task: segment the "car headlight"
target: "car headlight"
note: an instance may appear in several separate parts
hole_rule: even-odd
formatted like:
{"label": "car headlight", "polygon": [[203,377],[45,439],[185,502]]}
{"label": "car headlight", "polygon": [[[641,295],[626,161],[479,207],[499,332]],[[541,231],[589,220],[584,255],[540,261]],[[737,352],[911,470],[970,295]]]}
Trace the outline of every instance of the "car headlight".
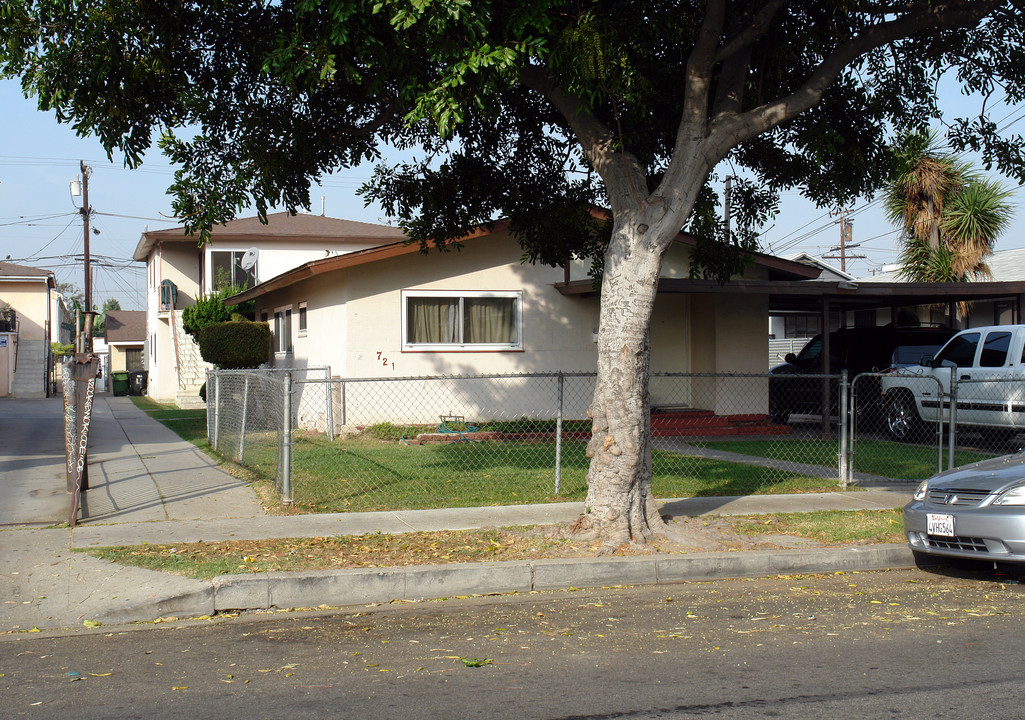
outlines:
{"label": "car headlight", "polygon": [[913,494],[913,499],[917,501],[921,501],[925,499],[928,491],[928,480],[925,480],[920,483],[916,489]]}
{"label": "car headlight", "polygon": [[1009,488],[999,495],[993,502],[994,505],[1025,505],[1025,483]]}

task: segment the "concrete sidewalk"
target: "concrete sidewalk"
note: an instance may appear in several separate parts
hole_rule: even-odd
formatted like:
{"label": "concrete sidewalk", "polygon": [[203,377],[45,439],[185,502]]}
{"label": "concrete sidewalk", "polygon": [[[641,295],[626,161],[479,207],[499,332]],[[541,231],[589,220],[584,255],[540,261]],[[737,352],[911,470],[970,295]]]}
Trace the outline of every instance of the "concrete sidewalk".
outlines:
{"label": "concrete sidewalk", "polygon": [[[0,516],[0,575],[5,583],[0,603],[0,631],[77,626],[87,619],[109,623],[150,620],[163,616],[198,616],[226,610],[347,605],[401,599],[619,584],[677,582],[684,579],[910,566],[914,558],[905,546],[855,547],[536,561],[228,576],[205,582],[106,562],[73,550],[110,545],[298,537],[424,530],[447,530],[571,521],[584,509],[582,503],[367,513],[266,516],[251,489],[219,469],[210,458],[135,407],[129,399],[99,395],[96,402],[90,441],[90,490],[83,496],[83,520],[76,529],[44,527],[66,521],[69,500],[64,488],[63,444],[59,429],[63,411],[59,400],[0,402],[0,434],[20,428],[16,447],[0,450]],[[662,513],[677,516],[899,507],[907,501],[911,486],[846,493],[700,498],[666,501]],[[57,424],[56,444],[47,423]]]}

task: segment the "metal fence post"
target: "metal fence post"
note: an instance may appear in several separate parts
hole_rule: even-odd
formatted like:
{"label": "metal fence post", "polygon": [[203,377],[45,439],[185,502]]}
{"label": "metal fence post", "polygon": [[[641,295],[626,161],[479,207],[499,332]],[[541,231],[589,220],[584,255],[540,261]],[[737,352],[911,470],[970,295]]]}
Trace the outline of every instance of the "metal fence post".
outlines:
{"label": "metal fence post", "polygon": [[840,382],[840,392],[838,412],[839,416],[839,470],[840,487],[845,490],[847,486],[848,470],[849,461],[848,454],[849,447],[848,442],[848,414],[850,410],[849,406],[848,379],[848,372],[845,368],[841,371]]}
{"label": "metal fence post", "polygon": [[282,502],[289,505],[292,501],[291,470],[291,449],[292,435],[291,410],[292,373],[287,371],[284,375],[283,400],[283,419],[281,455],[282,477]]}
{"label": "metal fence post", "polygon": [[562,447],[562,430],[564,407],[564,375],[560,371],[557,376],[557,396],[558,408],[556,422],[555,449],[555,494],[559,495],[561,487],[561,469]]}
{"label": "metal fence post", "polygon": [[240,465],[244,465],[244,451],[248,409],[249,403],[249,393],[250,376],[247,372],[245,376],[244,383],[242,403],[242,411],[239,444],[237,456],[237,460]]}
{"label": "metal fence post", "polygon": [[216,370],[213,374],[214,378],[214,407],[212,444],[214,449],[219,451],[219,436],[221,396],[220,389],[220,375]]}
{"label": "metal fence post", "polygon": [[330,377],[327,377],[323,386],[325,388],[326,404],[326,429],[330,443],[335,439],[334,432],[333,407],[333,383]]}
{"label": "metal fence post", "polygon": [[343,380],[340,384],[340,399],[342,419],[341,423],[343,427],[348,425],[347,424],[346,391],[346,384]]}
{"label": "metal fence post", "polygon": [[210,398],[211,398],[211,385],[210,381],[211,373],[208,368],[205,372],[205,381],[204,385],[206,398],[205,396],[207,415],[206,414],[207,438],[212,447],[213,428]]}
{"label": "metal fence post", "polygon": [[[958,391],[956,374],[958,369],[957,367],[951,367],[950,370],[951,375],[950,380],[950,406],[948,432],[948,469],[953,469],[955,461],[955,447],[957,439],[957,399]],[[940,412],[940,420],[943,416]],[[942,431],[942,422],[940,425]],[[940,439],[942,443],[942,435]]]}

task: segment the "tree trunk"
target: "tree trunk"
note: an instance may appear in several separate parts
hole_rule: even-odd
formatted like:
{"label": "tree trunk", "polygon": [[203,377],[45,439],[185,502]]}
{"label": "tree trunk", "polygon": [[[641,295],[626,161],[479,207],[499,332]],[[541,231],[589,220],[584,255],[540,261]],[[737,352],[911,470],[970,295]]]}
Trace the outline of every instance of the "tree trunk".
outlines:
{"label": "tree trunk", "polygon": [[631,218],[625,221],[617,218],[606,257],[602,284],[598,350],[598,370],[595,392],[590,412],[593,419],[593,432],[587,451],[590,462],[585,512],[577,528],[600,539],[606,553],[627,542],[642,543],[663,532],[664,526],[653,497],[651,487],[650,408],[648,388],[649,372],[649,327],[665,243],[660,243],[655,232],[646,237],[647,226]]}

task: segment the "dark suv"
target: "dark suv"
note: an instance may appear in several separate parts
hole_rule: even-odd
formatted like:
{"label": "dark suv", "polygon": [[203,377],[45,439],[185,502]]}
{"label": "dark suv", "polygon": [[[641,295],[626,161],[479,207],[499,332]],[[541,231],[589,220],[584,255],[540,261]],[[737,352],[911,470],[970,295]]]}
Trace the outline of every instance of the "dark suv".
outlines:
{"label": "dark suv", "polygon": [[[922,356],[934,354],[956,331],[947,328],[882,326],[878,327],[841,329],[830,333],[829,375],[838,375],[846,369],[850,380],[860,373],[885,372],[896,365],[908,362],[907,358],[914,357],[915,364]],[[787,354],[785,363],[770,369],[769,394],[770,419],[778,423],[785,424],[792,413],[821,414],[823,385],[821,356],[823,343],[822,335],[816,335],[797,355]],[[878,378],[864,378],[857,386],[859,413],[869,413],[863,420],[874,420],[872,413],[878,411],[879,391]],[[838,382],[830,380],[830,412],[835,415],[838,404]]]}

